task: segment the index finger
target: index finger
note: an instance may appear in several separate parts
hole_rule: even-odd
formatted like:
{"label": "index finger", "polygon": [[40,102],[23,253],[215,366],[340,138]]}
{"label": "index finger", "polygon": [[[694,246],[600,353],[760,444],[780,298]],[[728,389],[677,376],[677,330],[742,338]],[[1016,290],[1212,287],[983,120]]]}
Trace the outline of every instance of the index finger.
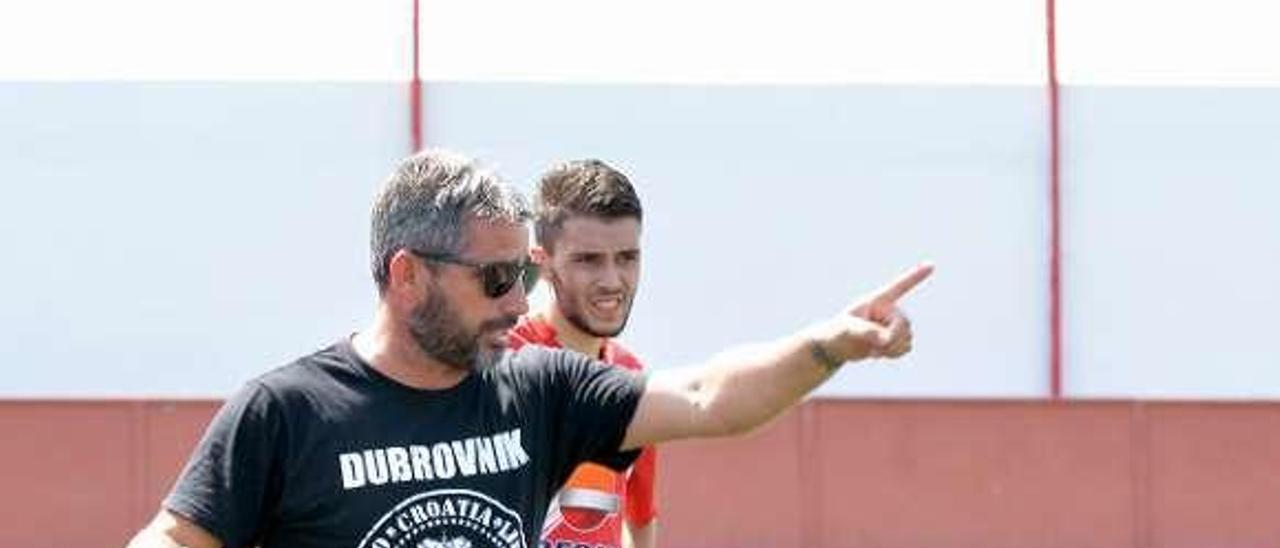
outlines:
{"label": "index finger", "polygon": [[882,287],[872,295],[873,300],[894,303],[931,275],[934,269],[934,264],[927,262],[923,262],[899,275],[896,279]]}

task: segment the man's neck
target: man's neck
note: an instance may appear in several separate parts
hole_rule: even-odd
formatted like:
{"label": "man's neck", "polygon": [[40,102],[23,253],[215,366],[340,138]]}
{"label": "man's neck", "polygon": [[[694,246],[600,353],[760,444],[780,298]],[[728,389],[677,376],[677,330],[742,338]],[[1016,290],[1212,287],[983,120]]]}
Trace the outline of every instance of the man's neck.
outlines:
{"label": "man's neck", "polygon": [[402,324],[397,325],[383,310],[379,310],[371,324],[352,338],[352,344],[358,356],[380,373],[403,385],[418,389],[446,389],[458,385],[469,373],[447,365],[426,355],[414,341]]}
{"label": "man's neck", "polygon": [[548,321],[555,329],[558,340],[563,347],[596,358],[600,358],[605,343],[607,339],[594,336],[579,329],[565,318],[559,311],[555,304],[551,303],[548,308],[537,313],[538,318],[544,321]]}

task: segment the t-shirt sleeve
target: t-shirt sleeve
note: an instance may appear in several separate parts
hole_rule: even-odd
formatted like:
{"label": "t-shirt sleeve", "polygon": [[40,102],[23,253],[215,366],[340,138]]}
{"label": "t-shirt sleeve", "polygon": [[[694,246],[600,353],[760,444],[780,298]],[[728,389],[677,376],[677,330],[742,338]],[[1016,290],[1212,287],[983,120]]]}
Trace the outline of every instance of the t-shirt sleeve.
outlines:
{"label": "t-shirt sleeve", "polygon": [[189,519],[220,539],[228,547],[248,546],[259,538],[264,526],[264,517],[278,500],[281,474],[277,448],[282,426],[282,414],[278,404],[266,387],[253,381],[227,401],[213,419],[171,492],[162,503],[165,508]]}
{"label": "t-shirt sleeve", "polygon": [[658,511],[656,503],[655,488],[657,469],[657,452],[655,446],[645,446],[627,477],[626,500],[625,508],[627,522],[636,527],[643,527],[648,525],[657,517]]}
{"label": "t-shirt sleeve", "polygon": [[639,454],[639,450],[625,451],[619,450],[643,392],[645,380],[639,373],[608,365],[575,352],[560,350],[544,350],[551,376],[548,396],[552,422],[560,432],[557,438],[555,451],[565,457],[565,477],[578,463],[592,461],[619,471],[625,470]]}

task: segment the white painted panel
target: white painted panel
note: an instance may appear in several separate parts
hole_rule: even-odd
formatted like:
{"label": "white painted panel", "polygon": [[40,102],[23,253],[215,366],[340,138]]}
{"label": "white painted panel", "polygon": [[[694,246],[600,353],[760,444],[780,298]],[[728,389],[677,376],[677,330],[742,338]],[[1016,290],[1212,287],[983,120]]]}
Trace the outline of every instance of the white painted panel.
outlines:
{"label": "white painted panel", "polygon": [[1280,188],[1280,90],[1211,88],[1082,88],[1067,91],[1064,194],[1068,361],[1066,389],[1073,396],[1272,398],[1280,396],[1280,346],[1276,346],[1276,310],[1280,310]]}
{"label": "white painted panel", "polygon": [[2,84],[0,92],[0,182],[0,354],[5,364],[0,396],[224,395],[251,377],[360,328],[376,298],[367,269],[367,213],[373,190],[408,147],[402,89],[394,85],[226,84]]}
{"label": "white painted panel", "polygon": [[[542,2],[500,2],[492,0],[422,0],[421,7],[422,71],[430,78],[452,80],[495,80],[723,83],[768,82],[912,82],[1033,83],[1045,80],[1044,5],[1020,0],[978,0],[961,3],[939,0],[768,3],[659,1],[636,3],[554,0]],[[0,50],[25,54],[0,56],[0,78],[30,80],[405,80],[411,75],[412,0],[364,2],[349,0],[230,0],[214,3],[175,2],[159,0],[0,2]]]}
{"label": "white painted panel", "polygon": [[1062,81],[1069,84],[1118,85],[1275,86],[1280,83],[1280,35],[1274,28],[1280,18],[1280,7],[1274,2],[1247,0],[1194,1],[1190,0],[1071,0],[1057,2],[1059,70]]}
{"label": "white painted panel", "polygon": [[703,83],[830,83],[869,82],[1034,83],[1045,81],[1046,49],[1044,3],[1024,0],[944,0],[743,2],[730,0],[618,2],[591,0],[547,0],[535,2],[510,2],[494,0],[424,0],[422,7],[422,73],[435,80],[488,81]]}
{"label": "white painted panel", "polygon": [[[646,225],[647,272],[628,338],[656,367],[687,363],[733,343],[775,336],[825,314],[922,257],[938,261],[940,274],[907,303],[920,330],[917,353],[900,368],[877,366],[845,372],[825,390],[833,394],[984,396],[1041,394],[1044,383],[1043,134],[1039,90],[1010,88],[708,87],[451,84],[429,87],[428,137],[494,161],[524,185],[553,160],[593,154],[615,161],[637,179],[649,209]],[[4,273],[1,353],[15,366],[3,389],[7,395],[222,394],[253,375],[357,328],[369,313],[373,292],[366,268],[367,205],[374,188],[403,150],[403,100],[396,86],[46,84],[3,86],[0,104],[21,131],[0,132],[5,158],[5,185],[3,247],[12,267]]]}
{"label": "white painted panel", "polygon": [[595,155],[619,165],[633,177],[646,204],[645,269],[633,319],[624,337],[654,366],[665,367],[697,361],[729,345],[779,336],[836,310],[859,292],[869,290],[921,258],[935,259],[939,273],[906,303],[918,329],[917,351],[899,367],[876,365],[844,371],[822,391],[827,394],[887,396],[1039,396],[1047,393],[1047,196],[1043,99],[1039,88],[967,87],[792,87],[568,86],[511,84],[437,84],[428,87],[428,140],[480,154],[526,185],[554,160]]}
{"label": "white painted panel", "polygon": [[241,81],[245,80],[408,81],[412,70],[412,0],[221,0],[214,2],[159,0],[60,0],[20,1],[0,1],[0,62],[0,79],[37,80],[162,80]]}

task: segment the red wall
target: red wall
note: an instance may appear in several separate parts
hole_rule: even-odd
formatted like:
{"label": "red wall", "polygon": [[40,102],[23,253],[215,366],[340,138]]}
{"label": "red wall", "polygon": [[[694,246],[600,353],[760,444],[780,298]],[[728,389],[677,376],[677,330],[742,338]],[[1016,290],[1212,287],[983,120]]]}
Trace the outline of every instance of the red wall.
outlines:
{"label": "red wall", "polygon": [[[661,538],[665,547],[1017,547],[1280,547],[1280,403],[893,401],[814,400],[753,435],[741,439],[674,443],[662,448],[660,468]],[[0,505],[0,547],[120,546],[151,515],[216,406],[216,401],[40,401],[0,401],[0,435],[7,493]]]}

